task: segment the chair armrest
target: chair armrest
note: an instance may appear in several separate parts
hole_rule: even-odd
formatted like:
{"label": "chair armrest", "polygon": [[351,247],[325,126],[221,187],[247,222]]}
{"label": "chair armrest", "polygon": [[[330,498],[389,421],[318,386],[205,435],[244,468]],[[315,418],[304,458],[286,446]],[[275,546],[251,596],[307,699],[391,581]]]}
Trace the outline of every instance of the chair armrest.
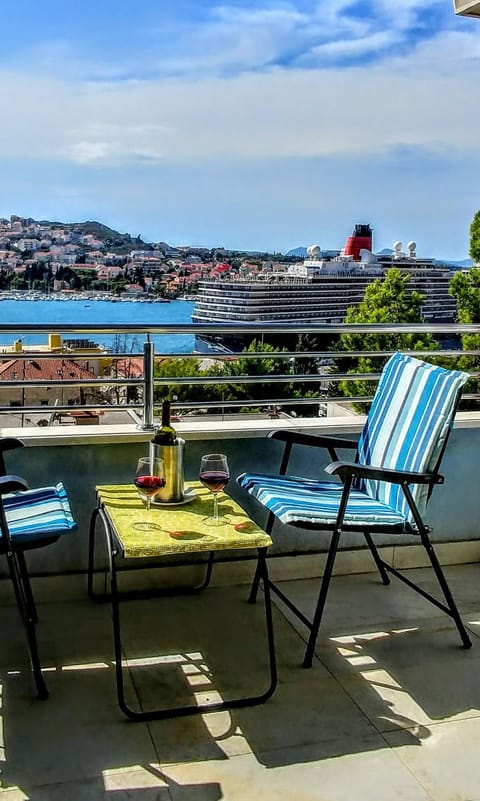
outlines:
{"label": "chair armrest", "polygon": [[428,473],[419,473],[408,471],[402,471],[368,465],[362,465],[352,462],[336,461],[328,465],[324,470],[331,475],[338,475],[342,480],[346,478],[361,478],[384,481],[396,484],[441,484],[445,481],[443,475]]}
{"label": "chair armrest", "polygon": [[357,450],[358,444],[354,441],[347,439],[322,435],[313,435],[287,430],[276,430],[269,433],[267,437],[285,442],[282,460],[279,470],[279,475],[285,475],[287,471],[290,457],[293,445],[303,445],[308,446],[321,447],[327,450],[330,458],[334,462],[338,460],[338,455],[336,449],[347,448]]}
{"label": "chair armrest", "polygon": [[276,430],[268,433],[269,438],[277,439],[281,441],[310,446],[330,448],[329,447],[337,448],[352,449],[356,450],[358,446],[357,441],[343,438],[326,435],[315,435],[286,430]]}
{"label": "chair armrest", "polygon": [[28,485],[25,480],[18,476],[12,475],[6,475],[0,477],[0,495],[2,495],[21,490],[28,490]]}

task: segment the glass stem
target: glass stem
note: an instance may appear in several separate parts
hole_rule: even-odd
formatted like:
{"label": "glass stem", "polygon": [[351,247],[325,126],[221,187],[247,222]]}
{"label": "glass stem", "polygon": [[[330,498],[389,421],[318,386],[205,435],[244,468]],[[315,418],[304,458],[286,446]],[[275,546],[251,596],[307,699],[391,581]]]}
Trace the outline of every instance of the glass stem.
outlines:
{"label": "glass stem", "polygon": [[214,499],[214,507],[213,518],[216,523],[218,520],[218,494],[219,493],[215,492],[213,493]]}
{"label": "glass stem", "polygon": [[146,497],[146,508],[148,514],[150,511],[151,499],[149,496],[147,499]]}

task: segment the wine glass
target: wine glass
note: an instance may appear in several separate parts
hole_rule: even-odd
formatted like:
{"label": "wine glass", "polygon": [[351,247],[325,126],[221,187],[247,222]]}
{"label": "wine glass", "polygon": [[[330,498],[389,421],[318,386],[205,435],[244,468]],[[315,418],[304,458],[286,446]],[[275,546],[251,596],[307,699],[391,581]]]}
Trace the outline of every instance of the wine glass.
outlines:
{"label": "wine glass", "polygon": [[218,509],[218,493],[224,489],[230,478],[230,472],[226,455],[217,453],[202,455],[200,469],[199,478],[202,484],[213,493],[214,503],[214,508],[213,515],[209,520],[210,524],[217,525],[223,522],[223,518],[219,518]]}
{"label": "wine glass", "polygon": [[[149,512],[152,501],[158,492],[165,486],[164,467],[163,460],[157,457],[141,457],[138,461],[134,484],[140,497],[146,504],[147,513]],[[156,528],[157,527],[148,520],[145,524],[140,524],[142,529],[147,530]]]}

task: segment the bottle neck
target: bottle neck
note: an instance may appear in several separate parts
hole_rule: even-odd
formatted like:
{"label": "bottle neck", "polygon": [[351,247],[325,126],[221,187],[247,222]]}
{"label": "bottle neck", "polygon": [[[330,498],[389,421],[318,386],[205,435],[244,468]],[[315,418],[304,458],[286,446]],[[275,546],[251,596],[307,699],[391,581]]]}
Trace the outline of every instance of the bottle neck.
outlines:
{"label": "bottle neck", "polygon": [[164,400],[162,407],[162,427],[170,427],[170,421],[171,405],[170,401]]}

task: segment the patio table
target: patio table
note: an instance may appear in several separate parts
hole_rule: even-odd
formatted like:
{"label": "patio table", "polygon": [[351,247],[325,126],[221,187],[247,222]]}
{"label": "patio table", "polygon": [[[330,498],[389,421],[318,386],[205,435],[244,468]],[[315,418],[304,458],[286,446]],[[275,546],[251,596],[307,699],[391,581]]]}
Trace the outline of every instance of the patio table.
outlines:
{"label": "patio table", "polygon": [[[132,484],[114,485],[100,485],[96,487],[97,502],[91,516],[88,565],[88,592],[91,599],[98,600],[100,596],[94,592],[93,584],[95,569],[95,547],[98,530],[103,530],[108,556],[108,573],[110,581],[109,599],[112,606],[113,633],[117,695],[119,706],[125,715],[134,720],[146,720],[217,711],[261,703],[267,700],[274,691],[277,680],[269,578],[266,559],[267,548],[272,544],[271,538],[248,517],[240,506],[230,496],[223,501],[227,522],[217,526],[210,525],[208,519],[212,506],[212,494],[198,482],[190,482],[188,490],[193,500],[181,505],[153,504],[148,513]],[[266,638],[269,660],[269,683],[267,689],[258,694],[227,699],[217,702],[137,711],[128,706],[125,698],[120,615],[120,600],[126,596],[138,598],[143,594],[119,592],[117,574],[117,558],[130,559],[161,559],[165,557],[187,556],[187,563],[192,563],[202,552],[207,554],[205,578],[198,587],[187,588],[186,592],[194,593],[205,589],[209,583],[216,551],[236,551],[246,558],[251,548],[257,551],[257,572],[261,575],[264,591]],[[141,528],[147,521],[155,524],[154,531],[145,531]],[[168,589],[154,594],[172,594],[172,590]],[[101,528],[97,526],[99,520],[102,524]],[[225,645],[224,639],[219,647]]]}

